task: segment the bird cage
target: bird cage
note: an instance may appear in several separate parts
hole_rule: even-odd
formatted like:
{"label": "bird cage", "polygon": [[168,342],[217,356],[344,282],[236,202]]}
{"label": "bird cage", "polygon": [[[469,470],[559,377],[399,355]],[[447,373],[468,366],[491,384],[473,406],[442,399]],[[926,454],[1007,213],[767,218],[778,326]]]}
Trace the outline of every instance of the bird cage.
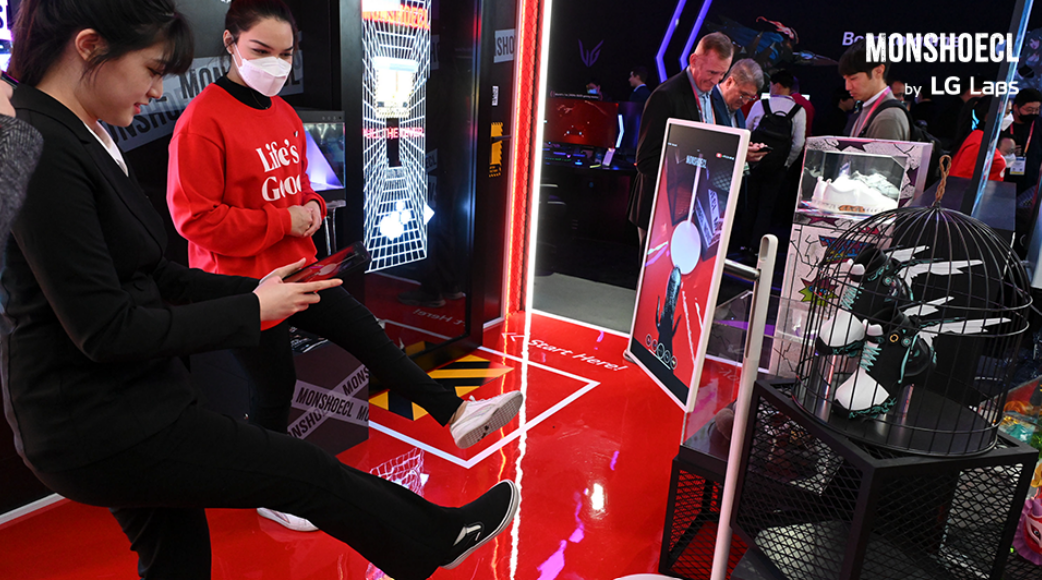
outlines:
{"label": "bird cage", "polygon": [[832,244],[816,270],[818,292],[810,308],[792,397],[803,410],[847,436],[874,445],[908,453],[936,456],[958,456],[986,452],[996,444],[999,424],[1018,355],[1021,337],[1027,329],[1031,300],[1026,272],[1009,245],[984,223],[935,203],[932,207],[899,209],[880,213],[855,225]]}

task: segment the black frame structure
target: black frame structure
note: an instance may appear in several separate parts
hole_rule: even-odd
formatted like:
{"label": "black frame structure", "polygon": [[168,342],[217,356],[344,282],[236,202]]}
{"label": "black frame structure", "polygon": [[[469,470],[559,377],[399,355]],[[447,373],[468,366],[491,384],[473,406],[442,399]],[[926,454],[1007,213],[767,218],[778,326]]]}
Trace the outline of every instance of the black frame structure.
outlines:
{"label": "black frame structure", "polygon": [[757,419],[748,423],[737,494],[734,528],[778,571],[778,578],[800,579],[919,578],[1002,578],[1038,451],[1003,434],[997,446],[983,455],[954,458],[928,458],[901,454],[846,438],[810,416],[793,402],[787,383],[758,381],[753,390],[752,407]]}
{"label": "black frame structure", "polygon": [[[500,245],[485,243],[501,233],[494,231],[494,220],[476,218],[497,211],[492,180],[481,168],[488,167],[491,153],[478,136],[488,134],[492,123],[492,93],[489,81],[494,55],[494,24],[498,8],[504,4],[495,0],[470,0],[473,4],[474,46],[470,57],[474,65],[474,92],[471,96],[471,112],[475,129],[472,134],[476,140],[472,155],[467,164],[471,184],[468,188],[462,206],[469,209],[469,219],[462,223],[457,234],[463,243],[458,250],[466,253],[472,266],[464,275],[469,281],[465,289],[467,316],[463,333],[413,355],[413,359],[423,368],[432,368],[460,357],[481,345],[486,310],[488,274],[482,266],[489,263],[488,249]],[[313,10],[300,10],[298,14],[307,14],[308,23],[320,28],[323,20],[329,23],[331,53],[339,57],[328,63],[334,108],[345,111],[345,131],[348,136],[344,153],[348,159],[361,159],[363,154],[360,136],[363,130],[362,110],[363,102],[361,78],[365,71],[361,57],[362,41],[361,0],[340,0],[330,5],[331,14],[325,16]],[[363,239],[363,200],[358,196],[348,196],[343,227],[339,237],[343,240]],[[348,191],[362,191],[365,184],[361,164],[349,165],[344,185]],[[314,63],[309,60],[308,65],[320,70],[309,70],[309,79],[321,76],[324,63]],[[357,295],[365,295],[360,283],[349,289]],[[301,29],[307,29],[305,23],[301,21]],[[301,42],[306,47],[307,37]]]}

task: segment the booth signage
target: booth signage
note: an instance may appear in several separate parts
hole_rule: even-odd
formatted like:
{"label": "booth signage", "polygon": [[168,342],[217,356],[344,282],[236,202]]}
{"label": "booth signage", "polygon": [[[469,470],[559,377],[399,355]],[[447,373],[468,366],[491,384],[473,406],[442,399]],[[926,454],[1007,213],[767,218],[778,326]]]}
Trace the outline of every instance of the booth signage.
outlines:
{"label": "booth signage", "polygon": [[515,29],[499,30],[495,31],[495,50],[493,62],[497,63],[513,61],[514,59],[516,43],[515,34]]}

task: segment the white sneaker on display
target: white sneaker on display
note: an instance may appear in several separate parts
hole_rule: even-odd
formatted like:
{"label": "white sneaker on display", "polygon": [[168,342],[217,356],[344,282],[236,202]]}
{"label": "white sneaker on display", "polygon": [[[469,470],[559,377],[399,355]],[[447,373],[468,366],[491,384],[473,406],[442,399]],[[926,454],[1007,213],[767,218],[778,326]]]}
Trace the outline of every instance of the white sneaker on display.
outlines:
{"label": "white sneaker on display", "polygon": [[311,532],[316,531],[319,529],[308,520],[294,515],[266,508],[258,508],[257,512],[260,516],[276,522],[291,530],[301,532]]}
{"label": "white sneaker on display", "polygon": [[466,448],[473,445],[489,434],[500,429],[512,420],[519,410],[523,402],[523,394],[516,391],[483,400],[476,400],[472,397],[467,401],[461,415],[450,426],[450,431],[458,448]]}

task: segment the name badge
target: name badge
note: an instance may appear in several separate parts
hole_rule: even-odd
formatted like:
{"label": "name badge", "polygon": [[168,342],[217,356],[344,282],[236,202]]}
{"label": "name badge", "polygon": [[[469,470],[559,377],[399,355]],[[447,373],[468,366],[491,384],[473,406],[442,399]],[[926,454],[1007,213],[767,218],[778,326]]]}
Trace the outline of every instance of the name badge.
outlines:
{"label": "name badge", "polygon": [[1026,158],[1024,157],[1016,157],[1014,162],[1008,171],[1010,175],[1018,176],[1022,176],[1025,174]]}

